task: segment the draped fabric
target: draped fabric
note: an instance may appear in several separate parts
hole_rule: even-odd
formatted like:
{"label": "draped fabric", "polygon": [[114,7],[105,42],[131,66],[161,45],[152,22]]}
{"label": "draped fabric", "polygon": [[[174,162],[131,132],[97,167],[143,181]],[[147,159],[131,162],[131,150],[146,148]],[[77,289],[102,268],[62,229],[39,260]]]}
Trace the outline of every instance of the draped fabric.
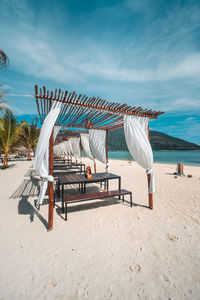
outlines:
{"label": "draped fabric", "polygon": [[145,132],[148,137],[148,130],[149,118],[145,117],[135,116],[135,117],[140,123],[145,131]]}
{"label": "draped fabric", "polygon": [[70,140],[65,141],[63,142],[65,151],[65,153],[66,151],[68,155],[73,155],[73,150],[72,145]]}
{"label": "draped fabric", "polygon": [[83,150],[87,156],[88,157],[92,160],[94,160],[94,156],[93,158],[90,148],[89,141],[89,134],[83,133],[82,132],[80,136],[81,138],[81,143]]}
{"label": "draped fabric", "polygon": [[54,126],[53,140],[55,141],[56,138],[59,131],[60,131],[61,127],[62,126]]}
{"label": "draped fabric", "polygon": [[62,156],[66,151],[66,148],[64,142],[63,142],[59,144],[60,146]]}
{"label": "draped fabric", "polygon": [[59,150],[58,145],[55,145],[53,149],[54,154],[58,155],[59,154]]}
{"label": "draped fabric", "polygon": [[94,157],[101,162],[105,164],[106,164],[106,152],[105,147],[106,135],[106,131],[104,130],[100,130],[90,129],[89,132],[89,142],[90,148]]}
{"label": "draped fabric", "polygon": [[64,144],[65,152],[67,155],[68,156],[69,156],[69,152],[68,141],[64,141],[63,144]]}
{"label": "draped fabric", "polygon": [[36,149],[35,155],[34,168],[37,173],[41,176],[43,182],[41,188],[37,204],[38,205],[42,204],[44,196],[46,192],[48,181],[53,181],[53,176],[52,176],[48,174],[49,170],[49,140],[55,123],[57,119],[60,112],[61,106],[62,103],[54,103],[50,111],[46,117],[42,126],[39,137]]}
{"label": "draped fabric", "polygon": [[70,140],[72,147],[73,155],[74,155],[76,159],[81,159],[81,155],[80,144],[80,137],[74,137],[76,138],[71,138]]}
{"label": "draped fabric", "polygon": [[62,148],[59,142],[58,147],[59,155],[63,154],[62,153]]}
{"label": "draped fabric", "polygon": [[126,142],[128,147],[129,151],[136,162],[142,167],[146,169],[147,174],[150,174],[150,178],[149,193],[153,193],[155,190],[154,181],[154,177],[152,169],[153,163],[153,154],[152,149],[147,136],[144,125],[146,126],[146,121],[140,122],[136,117],[132,116],[126,116],[128,115],[124,116],[124,130]]}

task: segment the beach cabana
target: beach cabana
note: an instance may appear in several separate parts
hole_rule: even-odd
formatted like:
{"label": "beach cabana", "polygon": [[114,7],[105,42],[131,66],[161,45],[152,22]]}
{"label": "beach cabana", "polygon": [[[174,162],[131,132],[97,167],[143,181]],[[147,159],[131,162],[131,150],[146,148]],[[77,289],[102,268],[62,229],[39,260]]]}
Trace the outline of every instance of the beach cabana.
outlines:
{"label": "beach cabana", "polygon": [[81,143],[88,157],[98,160],[106,165],[106,170],[109,171],[108,156],[108,131],[124,127],[124,132],[128,148],[135,161],[142,167],[146,169],[148,181],[149,207],[151,210],[153,206],[154,178],[152,169],[153,161],[153,155],[149,139],[149,119],[158,119],[156,118],[164,112],[158,111],[154,111],[150,109],[143,109],[140,107],[133,107],[129,105],[112,102],[109,102],[99,97],[90,97],[72,92],[58,90],[52,91],[48,91],[45,87],[38,89],[37,84],[35,87],[35,98],[40,119],[42,126],[39,139],[37,146],[34,167],[36,171],[43,179],[43,185],[39,197],[39,201],[42,201],[48,185],[49,191],[49,212],[48,229],[51,230],[53,226],[53,210],[54,206],[53,195],[53,147],[56,136],[61,128],[65,128],[71,131],[85,131],[81,136]]}

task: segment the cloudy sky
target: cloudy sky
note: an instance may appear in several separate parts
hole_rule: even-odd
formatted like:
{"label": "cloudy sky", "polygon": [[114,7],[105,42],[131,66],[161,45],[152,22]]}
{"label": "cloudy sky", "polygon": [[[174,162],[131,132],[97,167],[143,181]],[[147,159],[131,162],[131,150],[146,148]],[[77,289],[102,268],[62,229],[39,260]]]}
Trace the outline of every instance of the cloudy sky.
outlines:
{"label": "cloudy sky", "polygon": [[[33,94],[36,82],[39,86],[45,85],[50,89],[58,88],[72,90],[92,96],[101,96],[107,100],[150,108],[167,112],[157,120],[150,123],[150,128],[159,131],[200,144],[200,1],[178,0],[167,1],[163,0],[59,0],[0,0],[0,47],[9,55],[10,65],[6,71],[0,73],[0,81],[11,94]],[[10,106],[16,115],[37,114],[36,105],[34,99],[17,96],[7,96]]]}

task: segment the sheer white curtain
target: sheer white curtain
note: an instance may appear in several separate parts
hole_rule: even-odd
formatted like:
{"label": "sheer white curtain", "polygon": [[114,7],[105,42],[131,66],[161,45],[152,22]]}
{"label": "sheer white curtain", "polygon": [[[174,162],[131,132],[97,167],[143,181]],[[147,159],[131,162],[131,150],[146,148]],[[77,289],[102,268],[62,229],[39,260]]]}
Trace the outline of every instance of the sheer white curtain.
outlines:
{"label": "sheer white curtain", "polygon": [[66,154],[69,159],[70,157],[70,153],[68,141],[64,141],[65,151]]}
{"label": "sheer white curtain", "polygon": [[81,143],[83,150],[87,156],[88,157],[92,160],[94,160],[94,156],[93,158],[90,148],[89,141],[89,134],[83,133],[82,132],[80,136],[81,138]]}
{"label": "sheer white curtain", "polygon": [[57,135],[61,128],[61,126],[54,126],[54,131],[53,136],[54,142],[55,140]]}
{"label": "sheer white curtain", "polygon": [[60,154],[63,155],[65,151],[64,143],[62,141],[60,144],[59,142]]}
{"label": "sheer white curtain", "polygon": [[54,153],[54,154],[58,155],[59,154],[59,150],[58,145],[55,145],[53,149]]}
{"label": "sheer white curtain", "polygon": [[73,154],[74,155],[76,159],[81,159],[81,155],[80,144],[80,137],[74,137],[76,138],[71,138],[70,141],[72,146]]}
{"label": "sheer white curtain", "polygon": [[90,129],[89,132],[89,142],[90,148],[94,157],[101,162],[105,164],[106,164],[106,152],[105,147],[106,135],[106,131],[104,130],[100,130]]}
{"label": "sheer white curtain", "polygon": [[150,178],[149,193],[153,193],[155,191],[154,178],[152,167],[153,167],[153,154],[152,150],[147,134],[143,125],[146,124],[147,121],[141,123],[136,117],[132,116],[124,116],[124,130],[126,142],[128,147],[129,151],[137,163],[142,167],[146,169],[147,174],[150,174]]}
{"label": "sheer white curtain", "polygon": [[135,117],[140,123],[145,131],[148,137],[148,130],[149,118],[145,117],[135,116]]}
{"label": "sheer white curtain", "polygon": [[62,149],[60,145],[60,142],[58,145],[58,154],[61,155],[62,153]]}
{"label": "sheer white curtain", "polygon": [[36,149],[35,155],[34,168],[37,173],[41,176],[43,182],[41,188],[37,204],[38,205],[42,204],[44,196],[46,192],[48,181],[53,181],[53,176],[52,176],[48,174],[49,170],[49,140],[55,123],[58,117],[61,107],[62,103],[54,103],[50,111],[46,117],[42,126]]}
{"label": "sheer white curtain", "polygon": [[71,139],[70,139],[66,142],[68,142],[68,147],[70,156],[71,155],[73,155],[73,149],[71,141]]}

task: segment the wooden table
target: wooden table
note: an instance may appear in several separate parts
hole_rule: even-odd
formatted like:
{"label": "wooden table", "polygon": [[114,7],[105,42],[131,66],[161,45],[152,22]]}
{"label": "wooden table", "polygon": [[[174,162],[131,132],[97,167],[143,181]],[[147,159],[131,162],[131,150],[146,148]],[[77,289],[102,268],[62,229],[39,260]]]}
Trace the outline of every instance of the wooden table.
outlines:
{"label": "wooden table", "polygon": [[65,158],[67,159],[63,158],[58,159],[54,158],[53,161],[59,163],[65,163],[66,162],[70,163],[73,161],[71,159]]}
{"label": "wooden table", "polygon": [[[109,180],[112,180],[117,179],[118,181],[118,190],[121,190],[121,178],[119,175],[111,174],[113,173],[108,173],[104,172],[106,173],[96,173],[92,174],[92,178],[91,179],[87,179],[84,174],[69,174],[71,175],[65,174],[64,175],[60,174],[58,176],[58,188],[59,198],[60,196],[60,186],[62,186],[62,202],[63,204],[64,194],[64,185],[75,184],[80,184],[81,186],[81,193],[86,192],[86,184],[88,183],[92,183],[105,182],[107,191],[109,190]],[[64,211],[64,207],[62,207],[63,209]],[[119,198],[120,200],[120,195]]]}

